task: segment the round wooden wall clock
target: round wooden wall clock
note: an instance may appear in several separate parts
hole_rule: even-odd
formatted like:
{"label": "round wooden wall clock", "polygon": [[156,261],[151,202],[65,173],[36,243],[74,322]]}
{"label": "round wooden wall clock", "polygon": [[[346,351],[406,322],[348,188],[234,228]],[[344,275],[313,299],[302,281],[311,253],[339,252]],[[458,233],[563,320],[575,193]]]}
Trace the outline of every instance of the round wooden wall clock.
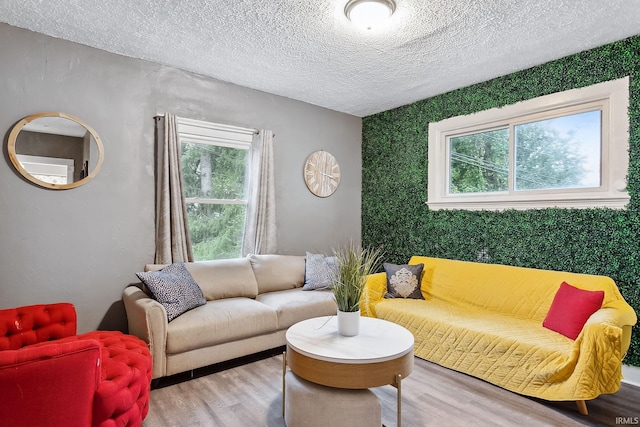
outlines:
{"label": "round wooden wall clock", "polygon": [[340,181],[340,168],[335,157],[326,151],[321,150],[313,153],[307,158],[304,168],[304,180],[306,185],[310,192],[319,197],[327,197],[333,194],[336,190]]}

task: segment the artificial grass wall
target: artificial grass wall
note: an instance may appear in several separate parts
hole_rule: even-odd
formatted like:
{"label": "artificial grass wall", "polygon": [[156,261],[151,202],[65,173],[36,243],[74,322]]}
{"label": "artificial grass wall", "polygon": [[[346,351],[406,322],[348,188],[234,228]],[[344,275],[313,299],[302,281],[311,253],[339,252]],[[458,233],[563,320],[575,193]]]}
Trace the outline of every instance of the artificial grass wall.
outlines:
{"label": "artificial grass wall", "polygon": [[[489,262],[503,264],[610,276],[615,280],[626,300],[640,313],[640,35],[525,70],[364,118],[363,130],[362,239],[365,246],[383,246],[388,262],[404,263],[413,255],[419,255],[477,261],[479,252],[486,249]],[[629,133],[630,139],[628,189],[632,199],[626,210],[598,209],[548,209],[521,211],[430,211],[427,205],[428,147],[428,127],[431,122],[502,106],[548,94],[619,78],[630,75]],[[624,363],[640,367],[640,327],[633,328],[632,345]]]}

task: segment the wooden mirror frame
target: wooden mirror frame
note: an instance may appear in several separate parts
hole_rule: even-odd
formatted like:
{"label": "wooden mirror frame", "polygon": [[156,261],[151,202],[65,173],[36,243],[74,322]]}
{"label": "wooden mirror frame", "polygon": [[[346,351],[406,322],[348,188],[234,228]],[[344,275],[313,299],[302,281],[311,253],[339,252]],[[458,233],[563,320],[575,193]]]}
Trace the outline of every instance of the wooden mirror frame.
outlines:
{"label": "wooden mirror frame", "polygon": [[[27,180],[41,187],[58,190],[63,190],[75,188],[85,184],[92,180],[98,173],[103,163],[104,151],[100,138],[94,129],[82,120],[74,116],[65,113],[57,112],[43,112],[28,116],[19,121],[12,129],[8,138],[8,154],[11,161],[18,172]],[[57,117],[67,119],[77,123],[86,129],[90,134],[97,145],[98,157],[97,162],[95,166],[86,177],[74,182],[65,184],[57,184],[45,182],[38,179],[25,170],[18,159],[16,151],[16,144],[19,133],[29,123],[39,118],[45,117]]]}

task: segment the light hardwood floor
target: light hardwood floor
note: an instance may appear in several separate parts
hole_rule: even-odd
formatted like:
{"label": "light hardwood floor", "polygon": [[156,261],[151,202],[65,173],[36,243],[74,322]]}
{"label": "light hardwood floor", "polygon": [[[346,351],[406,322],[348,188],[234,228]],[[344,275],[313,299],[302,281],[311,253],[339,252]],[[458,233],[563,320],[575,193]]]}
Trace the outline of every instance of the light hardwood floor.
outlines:
{"label": "light hardwood floor", "polygon": [[[450,370],[416,357],[413,373],[403,381],[403,427],[453,426],[613,426],[640,423],[640,388],[623,383],[619,392],[613,395],[604,395],[588,403],[589,416],[578,415],[575,402],[549,402],[520,396],[470,376]],[[195,370],[193,380],[188,373],[162,380],[151,392],[150,411],[142,427],[186,427],[205,426],[234,427],[285,427],[281,413],[282,348],[262,355]],[[396,389],[390,386],[372,389],[383,403],[383,422],[387,427],[396,426]]]}

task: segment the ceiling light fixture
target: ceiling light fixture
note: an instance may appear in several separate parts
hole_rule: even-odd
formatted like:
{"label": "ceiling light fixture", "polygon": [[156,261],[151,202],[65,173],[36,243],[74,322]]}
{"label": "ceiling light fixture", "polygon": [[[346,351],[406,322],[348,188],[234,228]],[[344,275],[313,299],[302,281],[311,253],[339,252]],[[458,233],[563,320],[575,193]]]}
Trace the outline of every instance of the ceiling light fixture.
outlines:
{"label": "ceiling light fixture", "polygon": [[365,28],[369,30],[390,17],[394,13],[396,5],[394,0],[349,0],[346,5],[344,11],[346,16],[357,26]]}

